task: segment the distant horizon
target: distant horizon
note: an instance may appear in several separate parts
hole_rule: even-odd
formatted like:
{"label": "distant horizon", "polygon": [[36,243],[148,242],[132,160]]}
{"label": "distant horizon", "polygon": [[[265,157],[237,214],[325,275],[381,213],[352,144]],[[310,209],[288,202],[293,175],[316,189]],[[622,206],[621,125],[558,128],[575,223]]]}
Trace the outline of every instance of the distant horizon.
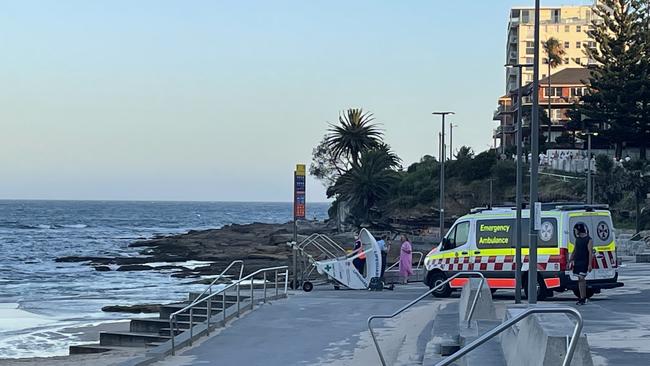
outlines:
{"label": "distant horizon", "polygon": [[[140,202],[145,203],[149,202],[154,203],[160,202],[179,203],[282,203],[293,204],[293,201],[240,201],[236,200],[232,201],[218,200],[163,200],[158,199],[154,200],[130,199],[45,199],[5,198],[0,198],[0,202],[15,201],[27,201],[50,202],[48,201],[57,202]],[[331,204],[333,201],[306,201],[306,205],[313,204]]]}

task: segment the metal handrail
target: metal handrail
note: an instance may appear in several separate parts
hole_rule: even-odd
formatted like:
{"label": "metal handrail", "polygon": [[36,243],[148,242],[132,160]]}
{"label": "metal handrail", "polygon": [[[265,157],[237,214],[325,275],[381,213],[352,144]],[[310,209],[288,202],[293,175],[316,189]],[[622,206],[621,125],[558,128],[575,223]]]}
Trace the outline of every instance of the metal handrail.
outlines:
{"label": "metal handrail", "polygon": [[[337,243],[333,240],[325,235],[316,233],[314,233],[296,245],[296,249],[303,250],[310,244],[315,246],[322,252],[324,252],[332,257],[336,257],[338,256],[326,248],[323,244],[328,244],[331,250],[332,248],[335,252],[339,252],[345,255],[345,250]],[[324,243],[319,243],[319,239]]]}
{"label": "metal handrail", "polygon": [[461,349],[435,365],[436,366],[444,366],[449,365],[460,358],[502,332],[506,329],[509,328],[523,319],[533,314],[546,313],[564,313],[573,315],[576,319],[576,323],[570,343],[562,365],[567,366],[570,364],[578,341],[580,332],[583,326],[583,320],[581,314],[575,309],[570,307],[548,308],[530,308],[525,310],[521,313],[496,327]]}
{"label": "metal handrail", "polygon": [[400,314],[414,305],[421,300],[428,296],[435,291],[457,277],[465,275],[475,275],[481,277],[479,288],[475,296],[467,318],[468,328],[470,323],[479,297],[484,284],[486,280],[483,274],[479,272],[459,272],[448,278],[448,279],[432,288],[425,293],[390,315],[374,315],[368,318],[367,322],[368,328],[380,359],[382,365],[386,366],[386,362],[372,327],[372,320],[377,319],[390,319]]}
{"label": "metal handrail", "polygon": [[[413,251],[415,252],[411,252],[415,255],[418,255],[418,259],[419,258],[417,262],[416,270],[420,269],[422,260],[423,256],[424,258],[424,254],[425,253],[417,251],[419,252]],[[386,269],[385,271],[388,271],[392,269],[398,265],[399,264],[399,260],[398,262],[396,262]]]}
{"label": "metal handrail", "polygon": [[243,260],[234,260],[221,272],[199,296],[195,298],[195,299],[192,303],[192,304],[200,302],[202,302],[201,298],[208,292],[212,293],[211,289],[214,284],[220,279],[224,276],[231,267],[236,264],[241,264],[239,274],[238,281],[242,278],[244,268],[244,264]]}
{"label": "metal handrail", "polygon": [[177,316],[189,310],[190,321],[189,328],[190,335],[189,338],[189,344],[192,345],[193,331],[194,324],[193,319],[193,310],[199,303],[206,302],[207,306],[206,316],[207,328],[207,334],[209,334],[210,326],[212,297],[213,298],[220,294],[222,295],[222,310],[224,324],[226,320],[226,291],[236,286],[237,294],[237,314],[239,317],[240,311],[240,284],[245,281],[250,280],[251,294],[250,293],[251,311],[254,306],[254,277],[259,274],[264,272],[264,295],[263,299],[266,303],[267,286],[266,285],[267,279],[266,272],[275,272],[275,283],[276,297],[279,293],[278,286],[278,272],[284,270],[284,293],[286,296],[288,289],[288,279],[289,275],[288,266],[273,267],[260,269],[244,277],[205,297],[198,302],[192,303],[173,313],[169,317],[171,344],[171,354],[175,355],[175,339],[178,328],[178,323]]}

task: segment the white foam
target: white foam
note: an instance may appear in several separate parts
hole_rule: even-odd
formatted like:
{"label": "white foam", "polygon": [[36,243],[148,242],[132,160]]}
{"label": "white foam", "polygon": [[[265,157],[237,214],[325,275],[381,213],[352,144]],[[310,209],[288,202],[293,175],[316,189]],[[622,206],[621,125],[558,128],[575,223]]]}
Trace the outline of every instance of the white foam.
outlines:
{"label": "white foam", "polygon": [[17,303],[0,303],[0,332],[14,331],[23,329],[27,329],[41,326],[53,323],[58,320],[51,318],[19,309]]}
{"label": "white foam", "polygon": [[171,266],[181,266],[192,270],[198,267],[205,266],[212,264],[214,262],[208,261],[201,261],[189,260],[191,261],[179,262],[156,262],[144,263],[144,264],[152,267]]}

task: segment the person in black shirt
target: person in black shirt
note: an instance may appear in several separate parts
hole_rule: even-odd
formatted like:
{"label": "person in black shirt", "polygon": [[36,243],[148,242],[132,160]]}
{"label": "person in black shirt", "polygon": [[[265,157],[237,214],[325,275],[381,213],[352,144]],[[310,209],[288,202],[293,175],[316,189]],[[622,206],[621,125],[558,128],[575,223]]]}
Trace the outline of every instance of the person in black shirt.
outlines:
{"label": "person in black shirt", "polygon": [[570,258],[570,265],[573,269],[573,273],[578,276],[579,280],[578,286],[579,288],[580,298],[576,304],[579,305],[584,305],[586,302],[586,277],[592,269],[593,251],[593,241],[589,236],[585,224],[579,223],[574,227],[574,231],[576,238],[575,246]]}

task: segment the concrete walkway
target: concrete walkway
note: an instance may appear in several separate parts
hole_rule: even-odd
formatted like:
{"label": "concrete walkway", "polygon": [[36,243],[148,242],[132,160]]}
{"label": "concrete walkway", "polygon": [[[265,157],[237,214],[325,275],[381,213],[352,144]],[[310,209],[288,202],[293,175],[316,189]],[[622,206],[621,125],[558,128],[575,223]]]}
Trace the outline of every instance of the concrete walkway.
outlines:
{"label": "concrete walkway", "polygon": [[[230,324],[216,336],[201,339],[193,348],[184,349],[176,356],[167,358],[155,365],[232,365],[317,365],[321,366],[342,365],[377,365],[379,360],[366,326],[367,317],[376,314],[390,314],[427,290],[423,284],[410,284],[406,286],[397,286],[395,291],[376,292],[343,290],[336,291],[329,287],[316,287],[312,293],[293,292],[288,299],[264,305]],[[625,263],[620,270],[620,281],[625,282],[625,287],[608,290],[594,296],[588,304],[578,308],[585,320],[583,332],[587,333],[595,366],[620,365],[647,365],[650,354],[650,264]],[[418,337],[432,321],[439,306],[458,301],[459,293],[455,293],[450,299],[428,298],[394,320],[378,322],[380,343],[389,365],[397,359],[404,360],[404,355],[413,354],[421,341]],[[498,310],[514,302],[514,293],[510,291],[499,291],[493,296]],[[544,303],[574,306],[576,299],[571,292],[565,292]]]}
{"label": "concrete walkway", "polygon": [[[204,339],[194,346],[155,364],[157,365],[206,365],[215,364],[232,365],[236,364],[247,365],[263,364],[268,366],[281,365],[349,365],[378,364],[379,360],[366,325],[367,317],[376,314],[390,314],[427,290],[422,283],[396,287],[395,291],[372,292],[368,291],[334,290],[330,287],[316,287],[312,293],[296,292],[287,299],[264,305],[231,324],[216,336]],[[435,308],[452,300],[437,300],[432,297],[424,300],[398,318],[384,322],[378,321],[378,333],[386,359],[395,359],[407,335],[417,337],[425,326],[434,318]]]}

